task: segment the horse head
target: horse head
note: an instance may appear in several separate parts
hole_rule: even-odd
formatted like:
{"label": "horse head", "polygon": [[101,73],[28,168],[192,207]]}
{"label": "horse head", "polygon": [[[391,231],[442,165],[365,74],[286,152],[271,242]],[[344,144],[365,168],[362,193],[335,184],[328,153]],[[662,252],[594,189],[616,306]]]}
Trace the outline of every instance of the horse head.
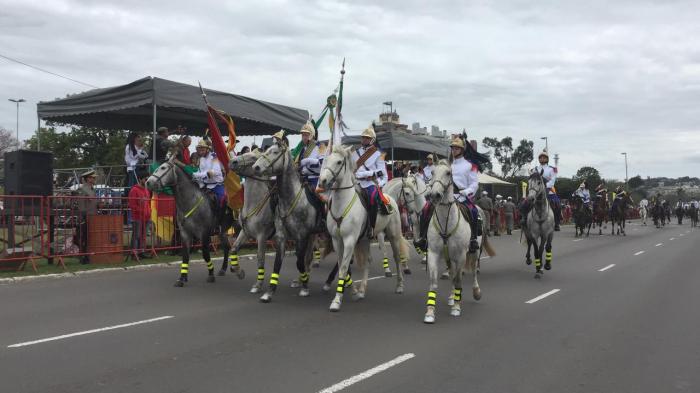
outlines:
{"label": "horse head", "polygon": [[[343,180],[353,175],[355,170],[355,164],[352,158],[353,148],[335,145],[332,149],[331,153],[324,160],[317,186],[321,189],[327,189],[332,187],[337,184],[337,187],[346,187],[350,184],[343,185]],[[345,183],[351,183],[350,185],[354,184],[354,181]]]}
{"label": "horse head", "polygon": [[281,175],[289,164],[291,166],[291,154],[287,145],[283,142],[279,142],[272,145],[266,152],[262,153],[253,166],[253,168],[256,174],[260,175],[267,172],[273,175]]}
{"label": "horse head", "polygon": [[453,188],[453,184],[451,168],[447,161],[441,160],[435,167],[430,185],[430,189],[429,196],[435,201],[439,201],[447,197],[452,198]]}
{"label": "horse head", "polygon": [[175,159],[173,154],[170,159],[161,164],[146,181],[146,187],[152,191],[159,191],[166,187],[176,185],[177,181],[175,166],[182,163]]}
{"label": "horse head", "polygon": [[543,171],[532,170],[530,175],[528,179],[527,198],[529,203],[534,203],[536,199],[538,201],[544,199],[545,194],[545,186],[543,178]]}
{"label": "horse head", "polygon": [[418,177],[414,173],[406,177],[401,178],[402,182],[402,186],[400,198],[402,198],[404,203],[411,211],[411,213],[420,214],[426,202],[426,196],[429,190],[426,184]]}
{"label": "horse head", "polygon": [[257,149],[253,150],[253,151],[233,157],[229,162],[229,168],[236,173],[243,176],[253,176],[254,174],[253,167],[256,161],[261,157],[262,153]]}

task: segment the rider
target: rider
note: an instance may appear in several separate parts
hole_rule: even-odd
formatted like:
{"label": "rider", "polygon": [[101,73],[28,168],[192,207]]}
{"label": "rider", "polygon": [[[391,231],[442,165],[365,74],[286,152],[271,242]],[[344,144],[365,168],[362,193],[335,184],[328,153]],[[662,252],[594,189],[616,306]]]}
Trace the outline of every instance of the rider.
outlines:
{"label": "rider", "polygon": [[603,182],[597,186],[595,190],[596,196],[599,199],[604,201],[607,200],[607,196],[608,190],[606,187],[605,182]]}
{"label": "rider", "polygon": [[[465,143],[466,135],[454,137],[450,145],[453,160],[451,167],[453,182],[457,192],[454,196],[456,200],[466,206],[470,211],[472,216],[470,221],[471,233],[469,252],[474,253],[478,250],[477,233],[479,217],[477,208],[474,203],[474,199],[479,186],[478,173],[482,168],[483,164],[487,158],[475,151],[470,143]],[[432,203],[429,200],[423,210],[420,220],[420,233],[419,238],[413,243],[417,248],[422,250],[426,250],[427,242],[427,233],[430,220],[431,220],[434,208]]]}
{"label": "rider", "polygon": [[588,185],[586,180],[580,184],[580,185],[578,189],[574,192],[573,196],[577,196],[581,198],[584,204],[584,206],[590,209],[590,193],[588,189]]}
{"label": "rider", "polygon": [[[556,194],[554,186],[556,181],[557,169],[549,165],[549,156],[547,150],[545,149],[538,155],[539,165],[534,168],[539,172],[542,172],[542,177],[546,184],[545,185],[548,190],[548,197],[553,209],[555,221],[555,231],[560,231],[561,211],[560,199]],[[521,227],[525,228],[527,220],[527,216],[530,210],[529,204],[526,199],[521,206]]]}
{"label": "rider", "polygon": [[369,202],[369,229],[368,233],[370,238],[374,237],[374,227],[376,223],[378,209],[381,208],[383,214],[387,215],[391,213],[390,208],[381,197],[377,179],[382,177],[386,177],[385,169],[385,165],[381,165],[380,155],[382,154],[374,144],[376,137],[373,126],[370,126],[361,133],[361,145],[353,154],[357,169],[356,168],[355,175]]}
{"label": "rider", "polygon": [[434,168],[433,160],[434,158],[432,154],[429,154],[426,159],[426,164],[424,168],[423,169],[423,181],[427,184],[429,183],[432,178],[432,175]]}
{"label": "rider", "polygon": [[204,138],[197,143],[196,152],[199,159],[199,165],[198,170],[192,176],[201,189],[205,188],[216,195],[216,199],[218,203],[218,207],[222,206],[225,200],[225,191],[223,186],[224,178],[224,174],[222,166],[215,153],[211,152],[209,143]]}
{"label": "rider", "polygon": [[316,188],[322,162],[322,157],[319,150],[319,143],[315,142],[313,136],[315,133],[315,129],[313,125],[309,120],[300,131],[302,139],[300,145],[301,149],[295,160],[299,168],[300,173],[304,182],[308,184],[312,190]]}

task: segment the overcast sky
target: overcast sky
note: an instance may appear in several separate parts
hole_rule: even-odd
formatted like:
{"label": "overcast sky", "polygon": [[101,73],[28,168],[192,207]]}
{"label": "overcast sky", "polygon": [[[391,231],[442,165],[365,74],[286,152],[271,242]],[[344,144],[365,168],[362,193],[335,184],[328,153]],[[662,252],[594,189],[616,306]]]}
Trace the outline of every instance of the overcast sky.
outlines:
{"label": "overcast sky", "polygon": [[[436,124],[452,132],[466,128],[472,138],[480,140],[487,136],[534,139],[537,151],[543,147],[542,135],[549,138],[550,151],[560,153],[560,173],[571,176],[580,166],[593,165],[607,178],[625,178],[623,150],[629,154],[629,176],[700,176],[700,3],[696,1],[468,1],[292,1],[272,0],[200,1],[154,1],[0,0],[0,54],[100,87],[122,84],[150,75],[192,84],[199,80],[207,87],[306,109],[317,116],[338,80],[340,63],[347,57],[347,67],[344,111],[346,122],[354,131],[365,128],[381,112],[383,101],[392,100],[404,123]],[[15,106],[6,98],[24,98],[29,102],[20,106],[20,139],[27,139],[36,127],[36,103],[90,88],[0,58],[0,126],[15,131]]]}

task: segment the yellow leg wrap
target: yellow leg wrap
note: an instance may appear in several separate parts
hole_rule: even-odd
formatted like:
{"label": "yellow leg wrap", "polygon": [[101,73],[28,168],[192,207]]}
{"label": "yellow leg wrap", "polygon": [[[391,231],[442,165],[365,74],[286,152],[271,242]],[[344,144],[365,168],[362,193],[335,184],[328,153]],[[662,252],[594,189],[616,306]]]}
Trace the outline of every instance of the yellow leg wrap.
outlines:
{"label": "yellow leg wrap", "polygon": [[385,269],[389,268],[389,259],[385,257],[383,260],[383,268]]}
{"label": "yellow leg wrap", "polygon": [[209,261],[208,263],[207,261],[207,269],[209,270],[213,270],[214,267],[213,262]]}
{"label": "yellow leg wrap", "polygon": [[343,279],[339,279],[338,282],[337,288],[337,292],[342,294],[344,291],[345,284],[345,280]]}
{"label": "yellow leg wrap", "polygon": [[238,260],[238,256],[237,254],[233,254],[229,256],[230,262],[230,266],[235,267],[237,267],[239,264]]}
{"label": "yellow leg wrap", "polygon": [[303,283],[305,283],[309,281],[309,273],[304,272],[306,273],[301,273],[299,276],[299,281]]}
{"label": "yellow leg wrap", "polygon": [[265,270],[264,268],[260,268],[258,269],[257,280],[259,281],[263,281],[265,276]]}
{"label": "yellow leg wrap", "polygon": [[455,288],[453,292],[453,297],[455,301],[461,301],[462,288]]}
{"label": "yellow leg wrap", "polygon": [[537,257],[534,262],[535,262],[535,266],[536,268],[540,268],[541,266],[541,259],[537,259]]}
{"label": "yellow leg wrap", "polygon": [[434,291],[428,291],[428,296],[427,303],[425,303],[429,306],[434,306],[436,305],[437,293]]}
{"label": "yellow leg wrap", "polygon": [[278,278],[279,280],[279,274],[276,273],[272,273],[270,279],[270,285],[278,285],[279,283]]}
{"label": "yellow leg wrap", "polygon": [[320,260],[321,256],[321,252],[319,250],[315,250],[314,253],[314,259],[319,260]]}
{"label": "yellow leg wrap", "polygon": [[181,263],[181,274],[188,274],[188,263]]}
{"label": "yellow leg wrap", "polygon": [[551,262],[552,260],[552,254],[551,252],[547,252],[545,256],[545,258],[547,262]]}
{"label": "yellow leg wrap", "polygon": [[346,288],[351,286],[353,282],[350,275],[347,275],[345,281],[345,286]]}

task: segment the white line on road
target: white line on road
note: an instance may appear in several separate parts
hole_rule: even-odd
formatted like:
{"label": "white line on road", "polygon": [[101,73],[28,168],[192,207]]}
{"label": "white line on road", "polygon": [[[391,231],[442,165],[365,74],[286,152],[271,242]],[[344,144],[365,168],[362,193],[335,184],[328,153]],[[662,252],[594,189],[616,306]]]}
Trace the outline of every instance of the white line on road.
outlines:
{"label": "white line on road", "polygon": [[547,297],[556,293],[560,291],[560,289],[554,289],[550,291],[534,298],[525,302],[527,304],[532,304]]}
{"label": "white line on road", "polygon": [[654,246],[657,247],[664,245],[663,244],[663,243],[659,243]]}
{"label": "white line on road", "polygon": [[615,264],[611,264],[603,268],[598,270],[599,272],[603,272],[610,269],[615,266],[616,266]]}
{"label": "white line on road", "polygon": [[685,235],[682,233],[678,235],[681,237],[682,237]]}
{"label": "white line on road", "polygon": [[337,392],[381,372],[415,357],[414,353],[407,353],[387,362],[363,372],[322,390],[318,393],[332,393]]}
{"label": "white line on road", "polygon": [[7,346],[10,348],[15,348],[37,344],[52,341],[64,339],[73,337],[83,335],[102,332],[116,329],[134,326],[158,321],[167,319],[174,318],[174,316],[163,316],[159,317],[135,322],[95,329],[67,334],[43,339],[15,344]]}
{"label": "white line on road", "polygon": [[669,239],[670,241],[675,240],[675,238],[673,237]]}
{"label": "white line on road", "polygon": [[573,239],[574,242],[577,242],[582,240],[584,239]]}
{"label": "white line on road", "polygon": [[634,256],[637,256],[642,254],[646,251],[639,251],[635,253]]}

